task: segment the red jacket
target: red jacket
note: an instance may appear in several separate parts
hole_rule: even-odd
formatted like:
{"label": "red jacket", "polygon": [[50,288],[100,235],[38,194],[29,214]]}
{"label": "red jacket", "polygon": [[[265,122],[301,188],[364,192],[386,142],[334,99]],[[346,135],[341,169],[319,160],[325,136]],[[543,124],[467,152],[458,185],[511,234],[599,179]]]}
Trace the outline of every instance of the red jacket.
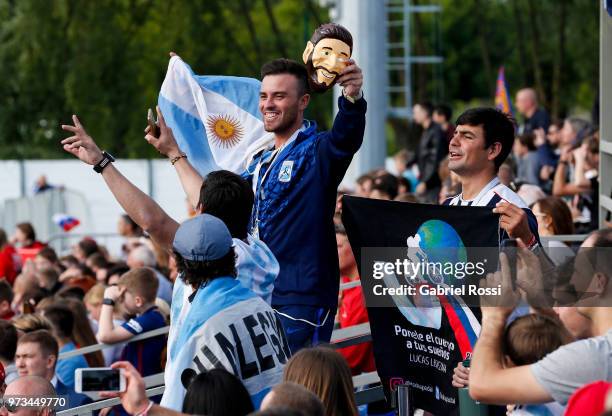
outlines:
{"label": "red jacket", "polygon": [[[339,315],[340,327],[343,328],[363,323],[369,322],[363,294],[361,286],[348,289],[342,290],[339,308]],[[367,342],[348,347],[337,350],[346,358],[353,375],[357,375],[366,372],[376,371],[374,359],[372,342]],[[342,282],[345,283],[351,280],[347,277],[342,277]]]}
{"label": "red jacket", "polygon": [[0,278],[5,278],[11,286],[12,286],[15,279],[17,275],[16,252],[12,245],[7,244],[0,252]]}

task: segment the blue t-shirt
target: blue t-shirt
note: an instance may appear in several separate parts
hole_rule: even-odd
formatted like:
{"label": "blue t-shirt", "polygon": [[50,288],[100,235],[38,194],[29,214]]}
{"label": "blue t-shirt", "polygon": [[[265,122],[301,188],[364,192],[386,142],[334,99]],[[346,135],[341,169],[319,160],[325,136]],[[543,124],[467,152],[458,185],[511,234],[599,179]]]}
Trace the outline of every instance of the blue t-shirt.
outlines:
{"label": "blue t-shirt", "polygon": [[[166,335],[160,335],[155,337],[135,342],[128,342],[123,353],[123,359],[130,362],[139,372],[144,377],[160,373],[163,369],[161,363],[165,354],[166,342]],[[129,320],[121,326],[134,335],[136,335],[167,326],[165,320],[155,305],[135,318]]]}
{"label": "blue t-shirt", "polygon": [[[79,368],[85,368],[89,367],[88,363],[83,355],[80,355],[69,358],[57,360],[56,373],[61,382],[71,389],[74,389],[75,383],[75,370]],[[60,348],[59,354],[75,350],[77,346],[72,342],[67,344]]]}

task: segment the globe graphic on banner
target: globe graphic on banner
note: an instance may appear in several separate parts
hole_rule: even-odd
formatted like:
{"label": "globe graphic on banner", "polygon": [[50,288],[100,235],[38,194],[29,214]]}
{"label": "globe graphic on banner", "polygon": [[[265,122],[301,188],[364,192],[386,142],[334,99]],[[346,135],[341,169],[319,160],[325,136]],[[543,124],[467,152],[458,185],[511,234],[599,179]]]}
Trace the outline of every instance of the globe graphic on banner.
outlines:
{"label": "globe graphic on banner", "polygon": [[[420,238],[419,246],[426,256],[425,260],[431,263],[454,263],[467,262],[467,254],[466,249],[461,238],[452,226],[443,221],[437,220],[430,220],[423,223],[417,230],[417,234]],[[428,273],[426,277],[432,283],[451,285],[457,281],[452,273],[444,273],[444,267],[442,275],[435,273]]]}

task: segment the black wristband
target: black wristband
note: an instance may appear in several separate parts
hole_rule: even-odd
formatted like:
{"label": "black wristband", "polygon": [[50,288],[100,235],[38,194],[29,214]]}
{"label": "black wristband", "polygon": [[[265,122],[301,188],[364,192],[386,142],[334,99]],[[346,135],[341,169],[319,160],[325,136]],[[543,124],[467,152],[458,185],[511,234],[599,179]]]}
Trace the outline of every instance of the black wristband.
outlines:
{"label": "black wristband", "polygon": [[104,305],[114,306],[115,305],[115,301],[112,299],[108,298],[104,298],[102,302],[103,306]]}
{"label": "black wristband", "polygon": [[105,151],[103,151],[102,154],[103,157],[101,161],[96,164],[93,168],[95,172],[100,173],[111,163],[115,161],[115,158],[111,155]]}

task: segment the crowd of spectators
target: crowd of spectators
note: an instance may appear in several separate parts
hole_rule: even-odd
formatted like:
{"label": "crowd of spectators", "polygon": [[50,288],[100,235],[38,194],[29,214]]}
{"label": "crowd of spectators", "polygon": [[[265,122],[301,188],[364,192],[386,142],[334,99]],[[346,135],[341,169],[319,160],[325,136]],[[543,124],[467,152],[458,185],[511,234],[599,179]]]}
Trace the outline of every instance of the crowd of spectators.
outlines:
{"label": "crowd of spectators", "polygon": [[[376,370],[372,346],[369,342],[336,350],[322,345],[289,352],[282,329],[263,335],[250,334],[256,345],[264,346],[268,338],[276,340],[276,361],[270,356],[257,359],[276,372],[264,387],[249,382],[241,367],[240,375],[216,361],[212,367],[188,371],[178,367],[184,332],[190,326],[206,328],[212,317],[191,310],[191,305],[218,302],[220,310],[229,310],[257,295],[258,320],[269,312],[272,287],[265,282],[278,276],[279,266],[269,251],[245,233],[254,199],[249,184],[236,175],[224,171],[210,174],[198,190],[193,218],[178,225],[147,197],[131,191],[117,197],[122,206],[129,206],[128,200],[138,200],[141,207],[119,219],[118,234],[125,239],[120,253],[112,253],[90,237],[77,242],[69,253],[57,253],[51,246],[37,240],[32,224],[18,223],[12,239],[0,228],[0,385],[8,395],[39,391],[68,396],[70,408],[90,402],[91,398],[75,391],[75,369],[108,366],[124,369],[128,389],[119,395],[122,405],[102,413],[178,415],[182,413],[145,398],[143,377],[165,372],[176,373],[165,388],[175,391],[183,414],[228,415],[356,415],[365,410],[357,407],[352,376]],[[594,381],[611,379],[612,324],[606,307],[612,274],[609,259],[588,269],[599,279],[595,288],[575,288],[576,283],[564,282],[579,292],[595,291],[600,304],[551,308],[508,321],[512,308],[490,305],[483,314],[483,330],[470,368],[458,363],[452,383],[458,388],[469,387],[472,396],[480,401],[509,404],[509,414],[562,414],[567,409],[579,414],[586,389],[598,389],[595,394],[604,397],[610,384],[582,387]],[[510,157],[499,166],[497,177],[524,200],[535,216],[540,237],[592,232],[598,228],[598,160],[599,138],[597,128],[578,118],[551,121],[530,88],[517,93],[517,109],[523,117]],[[414,108],[414,122],[424,130],[416,149],[405,149],[394,156],[395,173],[380,168],[358,178],[353,189],[338,191],[334,219],[341,283],[348,284],[359,281],[359,270],[341,220],[342,195],[349,193],[362,197],[411,203],[439,204],[462,192],[460,179],[449,167],[448,146],[455,138],[450,107],[419,102]],[[361,288],[357,285],[340,291],[335,327],[344,328],[369,322]],[[553,263],[559,267],[575,257],[576,246],[557,240],[549,254]],[[168,326],[173,318],[181,327],[170,332],[180,352],[168,351],[168,337],[163,335],[132,342],[134,336]],[[581,247],[612,247],[612,233],[596,230]],[[61,359],[59,355],[98,343],[113,344],[101,351]],[[579,356],[592,356],[593,364],[575,370]],[[505,389],[511,380],[526,381],[520,388]],[[203,329],[198,336],[221,337]],[[502,279],[503,269],[488,280]],[[573,260],[576,269],[586,260]],[[237,321],[236,315],[227,314],[225,319]],[[252,282],[258,272],[262,281]],[[279,322],[263,321],[273,327]]]}

